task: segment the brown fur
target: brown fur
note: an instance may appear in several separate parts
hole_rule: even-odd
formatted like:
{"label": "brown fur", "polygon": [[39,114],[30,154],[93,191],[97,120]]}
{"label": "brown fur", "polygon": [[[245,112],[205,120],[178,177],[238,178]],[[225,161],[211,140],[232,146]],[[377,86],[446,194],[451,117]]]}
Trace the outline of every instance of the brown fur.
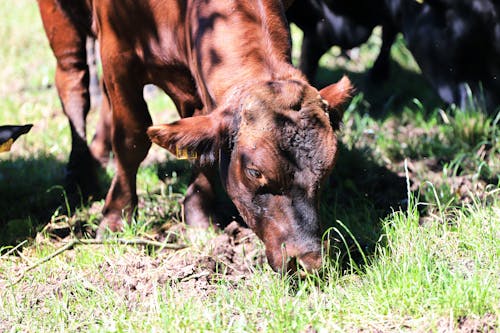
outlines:
{"label": "brown fur", "polygon": [[[196,150],[200,158],[195,176],[185,199],[185,216],[187,224],[207,226],[214,217],[214,190],[218,182],[215,171],[218,167],[222,184],[244,220],[265,243],[269,261],[274,270],[291,269],[288,259],[294,258],[309,270],[317,269],[321,264],[319,219],[317,210],[320,184],[333,167],[337,153],[335,135],[328,117],[349,97],[350,85],[346,79],[319,92],[308,84],[303,75],[290,64],[290,39],[282,2],[266,0],[239,1],[227,0],[172,0],[115,0],[91,2],[95,31],[100,43],[105,86],[113,109],[111,139],[117,166],[117,172],[106,199],[101,228],[120,229],[122,214],[130,217],[137,204],[135,176],[140,163],[146,155],[152,140],[171,151],[181,147]],[[143,86],[149,83],[155,84],[169,94],[183,119],[171,124],[150,127],[151,119],[142,95]]]}

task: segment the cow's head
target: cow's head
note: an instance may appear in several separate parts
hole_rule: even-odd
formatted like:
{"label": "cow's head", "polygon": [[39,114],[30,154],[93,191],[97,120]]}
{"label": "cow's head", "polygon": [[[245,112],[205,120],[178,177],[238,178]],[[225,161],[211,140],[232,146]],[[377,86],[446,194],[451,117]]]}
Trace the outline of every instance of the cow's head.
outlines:
{"label": "cow's head", "polygon": [[321,267],[321,239],[318,209],[321,184],[334,166],[337,153],[337,143],[335,131],[338,127],[342,114],[339,108],[349,96],[352,86],[346,77],[337,83],[318,91],[303,81],[271,81],[253,85],[238,91],[222,106],[209,115],[186,118],[168,125],[153,126],[147,131],[152,141],[174,152],[178,147],[197,151],[201,163],[218,160],[221,178],[227,192],[246,222],[265,244],[268,261],[275,271],[294,269],[298,263],[310,272]]}

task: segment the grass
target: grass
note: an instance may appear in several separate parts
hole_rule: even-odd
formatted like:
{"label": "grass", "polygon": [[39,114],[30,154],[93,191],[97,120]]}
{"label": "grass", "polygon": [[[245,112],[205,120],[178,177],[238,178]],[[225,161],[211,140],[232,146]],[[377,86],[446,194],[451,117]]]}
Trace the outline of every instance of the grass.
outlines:
{"label": "grass", "polygon": [[[221,280],[214,282],[212,290],[201,295],[199,290],[189,289],[182,282],[159,283],[153,279],[151,272],[142,272],[143,284],[152,283],[150,291],[138,300],[132,288],[128,294],[113,284],[126,283],[138,276],[126,276],[119,267],[132,256],[145,256],[140,249],[120,246],[109,246],[97,249],[78,248],[72,253],[66,253],[35,270],[24,283],[4,290],[0,309],[6,325],[14,324],[18,331],[72,331],[78,329],[89,331],[228,331],[305,331],[308,327],[326,331],[347,331],[358,329],[386,331],[393,330],[424,331],[448,328],[448,318],[483,318],[486,314],[498,319],[500,292],[498,277],[500,248],[497,240],[500,233],[500,202],[495,198],[492,204],[487,206],[477,202],[456,211],[456,216],[441,223],[420,224],[415,202],[407,211],[394,213],[386,218],[383,225],[383,237],[377,245],[376,254],[369,259],[365,267],[343,274],[331,265],[324,280],[311,279],[295,284],[270,272],[267,266],[257,270],[238,285]],[[41,256],[54,251],[50,244],[31,251]],[[102,267],[107,265],[114,266],[117,276],[101,275]],[[205,243],[192,245],[190,252],[205,251],[208,239]],[[8,270],[16,263],[6,259],[2,268]],[[499,325],[494,320],[487,325]]]}
{"label": "grass", "polygon": [[[189,165],[168,159],[161,149],[155,147],[138,174],[140,206],[136,220],[116,237],[165,237],[165,229],[179,243],[187,244],[188,248],[177,251],[159,251],[150,247],[115,245],[79,245],[28,272],[18,284],[9,286],[25,269],[61,246],[55,239],[67,236],[70,228],[79,236],[86,236],[89,226],[99,224],[101,201],[84,205],[70,214],[65,213],[64,192],[59,189],[69,149],[69,131],[53,85],[54,62],[44,35],[35,2],[20,0],[14,4],[0,3],[0,9],[7,14],[0,28],[1,46],[0,124],[35,123],[33,130],[15,143],[11,152],[0,157],[0,332],[97,331],[199,331],[230,332],[275,331],[279,332],[412,331],[498,330],[500,309],[500,151],[499,114],[488,115],[473,97],[467,110],[443,107],[418,72],[418,68],[400,37],[392,48],[392,76],[387,82],[376,87],[367,82],[363,72],[373,64],[380,41],[377,32],[350,61],[335,48],[320,61],[322,66],[317,78],[320,84],[331,82],[346,72],[355,83],[358,93],[346,111],[341,136],[340,158],[331,178],[324,186],[321,215],[334,247],[338,248],[321,277],[311,276],[304,280],[274,274],[267,265],[252,265],[252,272],[239,275],[231,272],[230,249],[220,254],[216,245],[221,236],[219,232],[181,232],[182,208],[180,202],[189,178]],[[155,123],[172,121],[176,117],[170,99],[153,90],[146,93]],[[300,31],[293,29],[294,40],[300,42]],[[256,242],[256,254],[262,254],[262,244]],[[95,114],[89,117],[90,127],[96,123]],[[207,268],[211,262],[215,267],[206,276]]]}

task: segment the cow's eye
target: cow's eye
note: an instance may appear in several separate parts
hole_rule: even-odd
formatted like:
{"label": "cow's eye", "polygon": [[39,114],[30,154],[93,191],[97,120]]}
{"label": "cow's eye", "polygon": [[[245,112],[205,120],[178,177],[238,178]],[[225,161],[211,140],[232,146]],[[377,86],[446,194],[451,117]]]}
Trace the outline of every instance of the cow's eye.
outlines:
{"label": "cow's eye", "polygon": [[249,175],[254,178],[258,179],[262,178],[262,173],[259,171],[255,169],[251,168],[247,168],[246,170],[248,174]]}

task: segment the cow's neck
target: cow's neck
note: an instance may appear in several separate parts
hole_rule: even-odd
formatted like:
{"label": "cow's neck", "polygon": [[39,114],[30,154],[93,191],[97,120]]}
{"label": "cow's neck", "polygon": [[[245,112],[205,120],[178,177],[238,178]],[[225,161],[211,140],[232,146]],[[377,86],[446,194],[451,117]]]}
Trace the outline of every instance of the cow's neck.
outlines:
{"label": "cow's neck", "polygon": [[195,5],[190,11],[191,22],[196,22],[190,27],[192,47],[191,58],[196,67],[195,72],[201,95],[208,109],[220,103],[229,92],[241,86],[247,86],[250,81],[261,81],[289,79],[295,77],[302,77],[301,73],[290,64],[290,37],[281,1],[257,0],[216,0],[208,1],[194,1]]}

